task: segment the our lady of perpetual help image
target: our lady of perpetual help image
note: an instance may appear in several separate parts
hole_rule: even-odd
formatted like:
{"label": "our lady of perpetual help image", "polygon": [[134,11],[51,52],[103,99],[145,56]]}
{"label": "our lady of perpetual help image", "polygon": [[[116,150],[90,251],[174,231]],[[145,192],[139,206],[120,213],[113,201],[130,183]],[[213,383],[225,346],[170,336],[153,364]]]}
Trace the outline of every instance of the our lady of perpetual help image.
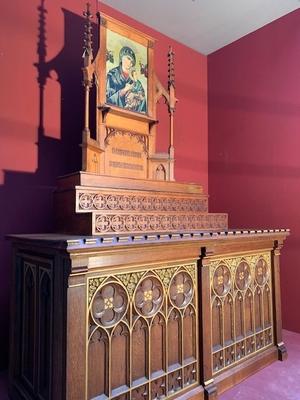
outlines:
{"label": "our lady of perpetual help image", "polygon": [[142,113],[147,113],[147,83],[148,78],[147,69],[147,48],[140,44],[115,32],[108,30],[107,33],[106,76],[106,103],[130,111]]}

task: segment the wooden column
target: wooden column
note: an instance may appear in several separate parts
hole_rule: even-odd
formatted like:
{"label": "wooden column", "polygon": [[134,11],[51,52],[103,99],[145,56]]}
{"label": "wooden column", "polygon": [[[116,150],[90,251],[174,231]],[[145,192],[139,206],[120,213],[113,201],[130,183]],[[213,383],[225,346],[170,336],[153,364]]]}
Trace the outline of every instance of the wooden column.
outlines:
{"label": "wooden column", "polygon": [[202,360],[202,369],[200,372],[200,382],[204,388],[204,400],[213,400],[217,399],[217,387],[214,381],[212,373],[212,323],[211,302],[210,295],[211,297],[210,284],[210,271],[209,258],[207,258],[209,251],[206,247],[201,248],[201,253],[198,268],[199,292],[200,308],[199,306],[200,324],[200,360]]}
{"label": "wooden column", "polygon": [[283,341],[282,336],[282,323],[281,300],[280,275],[280,251],[283,245],[283,241],[279,241],[275,240],[274,243],[274,247],[272,251],[272,259],[273,297],[273,307],[274,329],[274,338],[275,344],[278,349],[278,359],[282,361],[287,358],[287,350]]}
{"label": "wooden column", "polygon": [[86,292],[85,275],[81,275],[79,276],[70,276],[67,292],[67,342],[66,365],[66,386],[67,390],[65,400],[82,400],[86,398]]}

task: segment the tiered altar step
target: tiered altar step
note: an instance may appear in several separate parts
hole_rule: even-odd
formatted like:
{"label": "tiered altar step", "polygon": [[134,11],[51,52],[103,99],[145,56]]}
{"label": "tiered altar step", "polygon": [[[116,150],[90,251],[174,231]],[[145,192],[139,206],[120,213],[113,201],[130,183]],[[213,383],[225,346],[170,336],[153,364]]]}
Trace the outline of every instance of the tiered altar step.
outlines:
{"label": "tiered altar step", "polygon": [[58,190],[55,197],[56,201],[57,228],[61,232],[99,235],[100,234],[123,233],[180,232],[206,230],[226,230],[228,226],[228,216],[224,213],[208,213],[208,196],[203,193],[202,185],[179,183],[169,181],[165,182],[103,176],[82,172],[60,178]]}

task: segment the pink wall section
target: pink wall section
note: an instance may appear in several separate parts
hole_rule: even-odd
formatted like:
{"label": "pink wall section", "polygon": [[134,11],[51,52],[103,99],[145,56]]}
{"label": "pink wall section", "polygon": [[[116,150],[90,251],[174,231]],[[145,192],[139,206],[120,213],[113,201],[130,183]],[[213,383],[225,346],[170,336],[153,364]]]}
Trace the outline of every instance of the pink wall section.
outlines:
{"label": "pink wall section", "polygon": [[282,252],[281,274],[283,311],[283,323],[285,328],[300,332],[300,315],[298,310],[300,302],[300,210],[300,35],[300,9],[208,56],[209,118],[209,187],[211,211],[228,211],[230,227],[250,227],[291,228],[291,233]]}
{"label": "pink wall section", "polygon": [[[0,208],[1,212],[0,237],[0,369],[7,364],[9,303],[10,285],[10,246],[3,236],[9,233],[49,232],[53,229],[52,218],[52,194],[56,184],[56,177],[80,169],[80,143],[83,118],[82,57],[83,31],[84,21],[81,13],[87,1],[69,0],[44,0],[44,12],[41,8],[42,0],[17,0],[1,2],[0,29],[0,56],[1,64],[0,85],[1,89],[0,104]],[[202,183],[207,192],[207,58],[159,33],[154,31],[108,7],[100,5],[100,10],[153,36],[157,41],[155,56],[156,72],[163,84],[167,85],[167,59],[168,45],[172,45],[176,54],[176,93],[179,100],[175,117],[175,153],[176,159],[175,176],[178,181],[189,181]],[[158,151],[166,151],[168,146],[168,119],[165,106],[161,103],[159,115]]]}

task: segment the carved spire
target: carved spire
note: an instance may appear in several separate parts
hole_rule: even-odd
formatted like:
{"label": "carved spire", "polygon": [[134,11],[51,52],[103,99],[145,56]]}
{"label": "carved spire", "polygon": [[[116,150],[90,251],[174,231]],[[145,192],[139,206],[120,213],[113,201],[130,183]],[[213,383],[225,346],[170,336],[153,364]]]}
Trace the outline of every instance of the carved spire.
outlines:
{"label": "carved spire", "polygon": [[83,51],[84,66],[86,66],[90,64],[92,60],[93,56],[92,43],[92,25],[91,20],[93,16],[90,10],[90,3],[86,3],[86,11],[83,12],[83,14],[86,19],[84,35],[84,47],[83,45],[84,53]]}
{"label": "carved spire", "polygon": [[171,46],[169,46],[168,57],[168,89],[171,86],[175,87],[175,80],[174,63],[174,56],[175,54]]}

